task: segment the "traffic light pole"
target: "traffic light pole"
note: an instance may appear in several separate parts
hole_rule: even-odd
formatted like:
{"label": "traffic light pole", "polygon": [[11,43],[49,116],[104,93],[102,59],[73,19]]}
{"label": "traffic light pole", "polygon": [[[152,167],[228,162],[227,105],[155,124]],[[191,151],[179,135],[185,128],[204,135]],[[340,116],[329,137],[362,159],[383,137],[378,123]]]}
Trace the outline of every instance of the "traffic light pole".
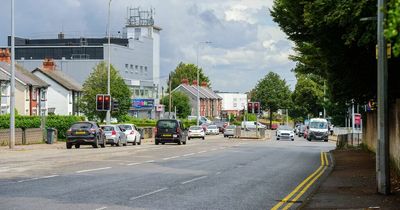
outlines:
{"label": "traffic light pole", "polygon": [[[107,94],[110,95],[110,78],[111,54],[110,31],[110,13],[111,1],[113,0],[109,0],[108,15],[108,22],[107,26],[108,30],[107,29],[108,37],[108,56],[107,73]],[[111,123],[111,114],[109,109],[106,114],[106,123],[109,124]]]}

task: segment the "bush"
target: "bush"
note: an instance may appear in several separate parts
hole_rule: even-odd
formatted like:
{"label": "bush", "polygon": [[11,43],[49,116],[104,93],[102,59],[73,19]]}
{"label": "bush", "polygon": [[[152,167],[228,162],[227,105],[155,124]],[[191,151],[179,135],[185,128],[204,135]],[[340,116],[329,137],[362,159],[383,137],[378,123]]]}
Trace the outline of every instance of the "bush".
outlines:
{"label": "bush", "polygon": [[[41,121],[40,116],[23,116],[17,115],[15,118],[15,127],[18,128],[26,129],[27,128],[40,128],[41,124]],[[8,129],[10,126],[10,115],[0,115],[0,128],[4,129]]]}
{"label": "bush", "polygon": [[80,121],[84,121],[86,119],[82,116],[65,116],[57,115],[53,115],[51,116],[47,116],[46,121],[46,128],[53,128],[57,129],[58,133],[58,138],[65,139],[66,137],[66,132],[70,127],[73,123]]}

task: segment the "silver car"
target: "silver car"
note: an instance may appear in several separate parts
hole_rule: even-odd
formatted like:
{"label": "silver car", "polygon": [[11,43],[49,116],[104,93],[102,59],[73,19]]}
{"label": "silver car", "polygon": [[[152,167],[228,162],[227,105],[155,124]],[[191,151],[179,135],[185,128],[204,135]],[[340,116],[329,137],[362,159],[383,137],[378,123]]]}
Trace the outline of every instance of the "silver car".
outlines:
{"label": "silver car", "polygon": [[124,131],[124,132],[127,137],[127,141],[128,143],[132,143],[132,145],[141,145],[141,141],[142,137],[137,127],[133,124],[122,124],[118,126],[126,131]]}
{"label": "silver car", "polygon": [[235,136],[235,134],[236,126],[234,125],[230,125],[226,127],[224,131],[224,137],[228,137],[233,136],[231,137]]}
{"label": "silver car", "polygon": [[113,145],[119,146],[121,145],[126,146],[127,144],[127,138],[124,132],[126,130],[121,130],[119,126],[117,125],[104,125],[100,127],[103,129],[105,136],[106,142],[107,144],[111,144],[111,146],[115,146]]}

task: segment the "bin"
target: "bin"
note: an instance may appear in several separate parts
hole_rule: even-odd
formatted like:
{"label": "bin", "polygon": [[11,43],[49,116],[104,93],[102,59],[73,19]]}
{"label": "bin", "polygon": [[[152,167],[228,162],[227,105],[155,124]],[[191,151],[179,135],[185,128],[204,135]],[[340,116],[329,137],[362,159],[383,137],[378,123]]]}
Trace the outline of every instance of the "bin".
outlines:
{"label": "bin", "polygon": [[55,140],[56,130],[57,129],[51,128],[47,128],[47,136],[46,143],[49,144],[53,144]]}

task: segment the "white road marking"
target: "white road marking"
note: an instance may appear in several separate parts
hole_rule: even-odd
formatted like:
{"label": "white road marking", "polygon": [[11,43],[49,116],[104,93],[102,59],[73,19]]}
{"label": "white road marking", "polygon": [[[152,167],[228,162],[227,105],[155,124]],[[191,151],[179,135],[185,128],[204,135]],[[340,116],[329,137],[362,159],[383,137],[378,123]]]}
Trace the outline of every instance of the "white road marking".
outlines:
{"label": "white road marking", "polygon": [[183,155],[185,157],[195,155],[195,153],[191,153]]}
{"label": "white road marking", "polygon": [[58,175],[51,175],[47,176],[39,177],[23,180],[17,181],[19,183],[30,181],[32,181],[42,179],[46,179],[60,176]]}
{"label": "white road marking", "polygon": [[113,167],[106,167],[102,168],[100,168],[90,169],[77,171],[74,173],[82,173],[95,171],[104,170],[110,169]]}
{"label": "white road marking", "polygon": [[147,196],[160,192],[167,190],[169,188],[164,188],[151,192],[138,196],[130,198],[130,200],[134,200]]}
{"label": "white road marking", "polygon": [[96,210],[103,210],[108,208],[106,207],[103,207],[95,209]]}
{"label": "white road marking", "polygon": [[146,163],[154,163],[156,161],[154,160],[148,160],[150,161],[146,161]]}
{"label": "white road marking", "polygon": [[167,160],[179,158],[181,156],[175,156],[171,157],[163,158],[163,160]]}
{"label": "white road marking", "polygon": [[196,181],[209,177],[207,176],[200,176],[202,177],[198,177],[187,181],[181,182],[182,185]]}
{"label": "white road marking", "polygon": [[127,164],[125,165],[130,166],[142,164],[143,163],[139,163],[135,162],[137,163],[132,163]]}
{"label": "white road marking", "polygon": [[199,154],[208,152],[204,150],[205,151],[196,152]]}

